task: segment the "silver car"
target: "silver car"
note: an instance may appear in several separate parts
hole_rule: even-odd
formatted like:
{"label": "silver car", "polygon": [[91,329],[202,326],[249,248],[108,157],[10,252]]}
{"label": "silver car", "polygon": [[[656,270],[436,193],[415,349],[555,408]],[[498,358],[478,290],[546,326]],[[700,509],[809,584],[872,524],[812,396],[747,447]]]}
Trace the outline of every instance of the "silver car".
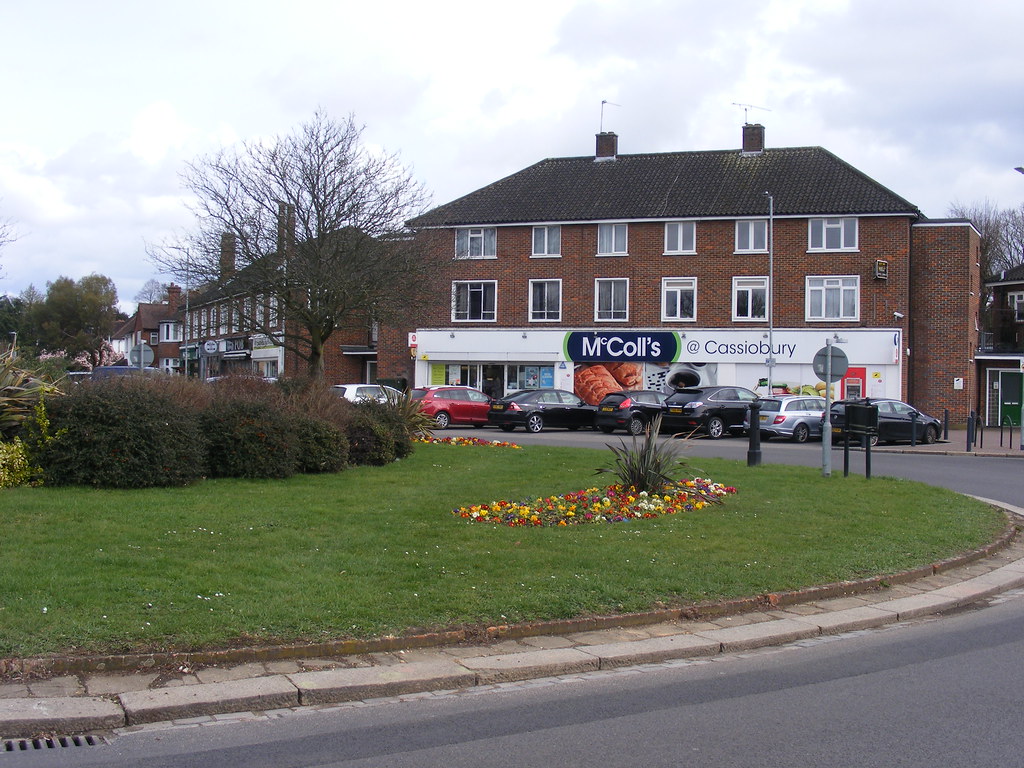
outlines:
{"label": "silver car", "polygon": [[[765,439],[776,437],[786,437],[796,442],[805,442],[810,438],[820,438],[822,417],[825,409],[825,399],[820,397],[797,395],[786,395],[759,398],[760,410],[759,418],[761,435]],[[749,429],[749,421],[744,426]]]}

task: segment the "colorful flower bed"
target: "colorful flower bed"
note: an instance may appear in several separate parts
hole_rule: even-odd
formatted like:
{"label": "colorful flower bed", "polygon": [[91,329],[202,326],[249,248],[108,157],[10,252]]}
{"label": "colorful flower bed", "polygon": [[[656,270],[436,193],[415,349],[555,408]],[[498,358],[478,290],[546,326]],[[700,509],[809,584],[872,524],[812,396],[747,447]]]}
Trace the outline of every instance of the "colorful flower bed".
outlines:
{"label": "colorful flower bed", "polygon": [[728,494],[736,493],[736,489],[701,478],[695,478],[664,489],[660,494],[650,494],[616,486],[600,489],[595,487],[562,495],[521,502],[493,501],[489,504],[475,505],[453,509],[453,514],[470,521],[515,527],[520,526],[563,526],[593,523],[614,523],[638,519],[653,518],[701,509],[720,500]]}
{"label": "colorful flower bed", "polygon": [[493,440],[493,441],[476,438],[458,437],[447,437],[443,438],[429,437],[416,437],[412,440],[416,442],[430,444],[440,444],[460,446],[505,447],[506,448],[521,449],[521,445],[505,441]]}

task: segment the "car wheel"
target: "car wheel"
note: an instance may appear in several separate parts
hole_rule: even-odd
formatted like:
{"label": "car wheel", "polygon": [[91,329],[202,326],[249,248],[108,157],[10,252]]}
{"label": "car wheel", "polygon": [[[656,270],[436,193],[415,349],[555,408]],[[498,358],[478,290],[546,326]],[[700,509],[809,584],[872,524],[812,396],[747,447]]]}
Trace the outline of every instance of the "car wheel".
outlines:
{"label": "car wheel", "polygon": [[500,429],[505,432],[511,432],[515,429],[515,425],[511,424],[500,424]]}
{"label": "car wheel", "polygon": [[803,443],[807,441],[810,433],[809,428],[805,423],[798,423],[794,428],[792,438],[793,442]]}
{"label": "car wheel", "polygon": [[626,425],[626,429],[629,434],[633,436],[637,436],[641,435],[645,432],[646,426],[644,420],[636,416],[632,416],[628,421]]}
{"label": "car wheel", "polygon": [[709,418],[706,424],[706,430],[709,437],[713,439],[720,439],[723,435],[725,431],[724,423],[721,418],[716,416]]}
{"label": "car wheel", "polygon": [[605,434],[611,434],[614,430],[614,428],[610,426],[602,426],[598,427],[598,429]]}
{"label": "car wheel", "polygon": [[542,431],[544,427],[543,417],[538,413],[533,413],[528,416],[526,423],[526,428],[529,433],[538,433]]}
{"label": "car wheel", "polygon": [[441,411],[434,415],[435,423],[438,429],[447,429],[450,425],[450,417],[448,413]]}

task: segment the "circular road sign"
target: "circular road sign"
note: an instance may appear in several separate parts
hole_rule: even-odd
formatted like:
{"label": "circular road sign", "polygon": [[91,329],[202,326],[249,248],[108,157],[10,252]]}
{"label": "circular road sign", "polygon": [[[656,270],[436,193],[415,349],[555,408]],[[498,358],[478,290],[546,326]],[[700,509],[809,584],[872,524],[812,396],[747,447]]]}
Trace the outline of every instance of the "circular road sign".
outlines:
{"label": "circular road sign", "polygon": [[[815,355],[812,364],[814,372],[821,381],[829,383],[841,380],[848,370],[849,362],[847,355],[840,349],[834,346],[827,346],[820,349]],[[831,377],[827,377],[828,361],[831,353]]]}
{"label": "circular road sign", "polygon": [[152,348],[143,342],[135,345],[129,352],[128,357],[129,363],[134,366],[140,365],[147,366],[151,365],[154,360],[154,352]]}

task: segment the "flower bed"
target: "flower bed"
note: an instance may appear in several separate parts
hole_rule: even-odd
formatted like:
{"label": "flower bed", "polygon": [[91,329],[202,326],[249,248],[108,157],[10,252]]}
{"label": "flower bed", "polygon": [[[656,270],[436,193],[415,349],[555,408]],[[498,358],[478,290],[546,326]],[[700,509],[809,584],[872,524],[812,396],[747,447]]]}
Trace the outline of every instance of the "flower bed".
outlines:
{"label": "flower bed", "polygon": [[503,447],[517,449],[521,449],[520,445],[511,442],[495,440],[493,441],[476,438],[460,437],[447,437],[443,438],[429,437],[415,437],[414,442],[433,444],[440,444],[462,446]]}
{"label": "flower bed", "polygon": [[736,493],[736,489],[701,478],[694,478],[665,488],[661,493],[649,494],[615,485],[602,489],[596,487],[561,495],[520,502],[496,501],[486,504],[458,507],[452,513],[469,521],[514,527],[519,526],[563,526],[593,523],[614,523],[638,519],[653,518],[701,509],[710,504],[718,502],[726,495]]}

